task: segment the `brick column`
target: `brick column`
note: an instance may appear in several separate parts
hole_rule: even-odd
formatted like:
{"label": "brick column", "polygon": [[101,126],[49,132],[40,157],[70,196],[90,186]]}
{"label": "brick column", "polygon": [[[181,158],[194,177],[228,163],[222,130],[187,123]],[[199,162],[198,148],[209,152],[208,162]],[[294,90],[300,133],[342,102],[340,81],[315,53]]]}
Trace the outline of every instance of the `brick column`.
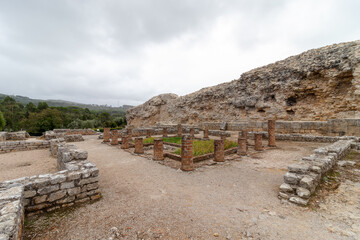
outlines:
{"label": "brick column", "polygon": [[129,140],[128,136],[123,136],[125,137],[122,137],[121,149],[128,149],[129,147]]}
{"label": "brick column", "polygon": [[110,142],[110,128],[104,128],[103,138],[103,142]]}
{"label": "brick column", "polygon": [[182,125],[180,124],[178,124],[177,129],[177,136],[181,137],[182,135]]}
{"label": "brick column", "polygon": [[268,146],[271,147],[276,147],[275,138],[275,120],[268,120]]}
{"label": "brick column", "polygon": [[224,140],[222,139],[220,140],[214,140],[214,161],[217,162],[223,162],[225,161],[224,156]]}
{"label": "brick column", "polygon": [[143,138],[139,137],[137,138],[135,138],[135,148],[134,153],[138,154],[142,154],[144,153],[143,146]]}
{"label": "brick column", "polygon": [[248,133],[247,129],[243,129],[241,132],[241,137],[245,138],[247,141],[247,133]]}
{"label": "brick column", "polygon": [[151,129],[147,129],[146,132],[146,138],[150,138],[151,136]]}
{"label": "brick column", "polygon": [[112,131],[111,132],[111,145],[117,145],[119,144],[118,140],[119,136],[119,134],[118,130],[114,130]]}
{"label": "brick column", "polygon": [[209,131],[206,127],[203,132],[203,137],[204,139],[208,139],[209,138],[208,134],[209,136]]}
{"label": "brick column", "polygon": [[130,138],[128,139],[132,139],[132,127],[128,126],[130,127],[127,129],[127,136]]}
{"label": "brick column", "polygon": [[195,132],[194,128],[190,128],[190,134],[194,139]]}
{"label": "brick column", "polygon": [[193,157],[193,138],[191,135],[187,134],[183,135],[182,136],[181,157],[181,170],[186,171],[190,171],[194,170]]}
{"label": "brick column", "polygon": [[224,140],[225,142],[226,138],[226,135],[222,135],[224,134],[220,135],[221,140]]}
{"label": "brick column", "polygon": [[163,137],[168,137],[167,129],[165,126],[163,129]]}
{"label": "brick column", "polygon": [[260,133],[256,133],[254,134],[255,142],[255,150],[257,151],[261,151],[263,150],[262,141],[262,134]]}
{"label": "brick column", "polygon": [[245,138],[241,137],[239,137],[238,140],[238,145],[237,154],[240,155],[244,156],[247,155],[247,140]]}
{"label": "brick column", "polygon": [[154,149],[153,160],[158,161],[164,160],[163,151],[163,140],[161,139],[155,139],[154,142]]}

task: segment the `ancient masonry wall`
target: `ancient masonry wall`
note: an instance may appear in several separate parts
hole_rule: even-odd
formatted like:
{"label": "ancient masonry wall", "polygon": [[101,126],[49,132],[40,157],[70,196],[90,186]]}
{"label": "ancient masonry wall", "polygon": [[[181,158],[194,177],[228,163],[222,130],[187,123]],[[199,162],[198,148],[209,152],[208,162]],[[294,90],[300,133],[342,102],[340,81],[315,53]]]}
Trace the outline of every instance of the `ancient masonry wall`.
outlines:
{"label": "ancient masonry wall", "polygon": [[97,133],[97,132],[91,129],[54,129],[53,131],[56,133],[65,133],[67,135],[79,134],[84,135],[93,135]]}
{"label": "ancient masonry wall", "polygon": [[279,197],[286,199],[296,204],[303,205],[307,204],[311,195],[319,184],[323,175],[334,167],[337,161],[346,155],[351,148],[359,148],[360,146],[355,140],[340,140],[326,147],[315,149],[312,155],[302,158],[302,161],[298,164],[293,164],[288,167],[288,172],[284,176],[284,183],[280,187]]}
{"label": "ancient masonry wall", "polygon": [[17,151],[25,151],[29,150],[42,149],[49,148],[50,146],[50,142],[46,140],[44,141],[10,141],[0,142],[0,154],[3,153],[7,153]]}
{"label": "ancient masonry wall", "polygon": [[[296,133],[303,134],[307,133],[319,135],[336,136],[360,136],[360,119],[333,119],[326,121],[276,121],[276,132],[285,134],[290,133]],[[250,131],[267,131],[267,122],[255,121],[247,121],[245,122],[229,122],[224,124],[226,125],[225,129],[221,129],[224,123],[203,123],[198,126],[202,128],[207,128],[211,130],[220,130],[239,131],[243,129],[247,129]]]}
{"label": "ancient masonry wall", "polygon": [[25,140],[31,136],[25,131],[19,131],[17,132],[0,132],[0,143],[1,141],[12,140]]}
{"label": "ancient masonry wall", "polygon": [[99,170],[95,165],[87,160],[88,154],[86,151],[79,149],[74,145],[65,144],[55,139],[51,145],[50,151],[53,156],[56,152],[59,172],[52,174],[46,174],[29,177],[25,177],[0,183],[0,239],[20,239],[20,234],[23,221],[24,212],[30,214],[36,214],[44,212],[49,212],[57,209],[92,200],[99,199],[100,195],[98,187],[98,180]]}

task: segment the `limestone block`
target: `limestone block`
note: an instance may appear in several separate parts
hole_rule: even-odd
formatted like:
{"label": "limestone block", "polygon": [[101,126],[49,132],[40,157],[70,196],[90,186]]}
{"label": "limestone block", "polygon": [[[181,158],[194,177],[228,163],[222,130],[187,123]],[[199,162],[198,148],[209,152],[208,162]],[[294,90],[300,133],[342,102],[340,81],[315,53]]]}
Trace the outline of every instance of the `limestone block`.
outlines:
{"label": "limestone block", "polygon": [[52,202],[59,199],[63,198],[66,194],[66,190],[61,190],[50,194],[47,200],[48,202]]}
{"label": "limestone block", "polygon": [[299,197],[307,199],[309,198],[311,194],[309,190],[301,187],[299,187],[296,189],[296,193]]}

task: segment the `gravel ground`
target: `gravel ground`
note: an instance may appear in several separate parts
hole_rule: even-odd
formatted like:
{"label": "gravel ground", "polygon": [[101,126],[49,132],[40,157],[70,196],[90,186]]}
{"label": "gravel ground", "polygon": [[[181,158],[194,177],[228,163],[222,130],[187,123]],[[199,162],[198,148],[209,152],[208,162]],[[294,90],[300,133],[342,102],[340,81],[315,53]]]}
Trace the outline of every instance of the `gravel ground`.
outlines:
{"label": "gravel ground", "polygon": [[3,154],[0,154],[0,182],[7,180],[15,179],[26,176],[31,176],[41,174],[52,173],[57,172],[56,165],[56,159],[52,158],[48,149],[44,149],[40,150],[22,151]]}
{"label": "gravel ground", "polygon": [[111,235],[115,239],[282,239],[356,239],[356,237],[329,230],[329,223],[336,226],[340,220],[323,218],[321,212],[297,206],[280,201],[277,197],[279,187],[282,182],[286,166],[303,156],[310,154],[313,149],[323,144],[291,142],[278,142],[279,149],[272,149],[233,161],[209,166],[203,166],[192,172],[182,172],[142,157],[135,156],[118,148],[103,144],[93,136],[87,136],[86,141],[75,144],[89,152],[89,160],[100,168],[100,188],[103,198],[91,204],[85,204],[70,210],[34,217],[27,218],[27,228],[24,233],[26,239],[110,239]]}

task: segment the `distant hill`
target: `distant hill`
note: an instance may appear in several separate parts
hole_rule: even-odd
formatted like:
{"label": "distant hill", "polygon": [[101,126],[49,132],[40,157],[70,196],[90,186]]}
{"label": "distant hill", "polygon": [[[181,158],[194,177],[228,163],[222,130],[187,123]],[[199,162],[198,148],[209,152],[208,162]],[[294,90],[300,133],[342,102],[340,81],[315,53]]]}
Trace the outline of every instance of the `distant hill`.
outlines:
{"label": "distant hill", "polygon": [[105,111],[114,113],[117,112],[121,113],[125,113],[127,109],[134,107],[129,105],[124,105],[120,107],[114,107],[106,105],[86,104],[79,103],[61,100],[48,100],[36,99],[32,99],[28,97],[16,95],[11,95],[1,94],[0,92],[0,100],[2,100],[7,96],[9,96],[19,102],[23,104],[26,104],[31,102],[36,105],[40,102],[46,102],[49,106],[54,107],[68,107],[73,106],[83,108],[88,108],[89,110],[100,111]]}

